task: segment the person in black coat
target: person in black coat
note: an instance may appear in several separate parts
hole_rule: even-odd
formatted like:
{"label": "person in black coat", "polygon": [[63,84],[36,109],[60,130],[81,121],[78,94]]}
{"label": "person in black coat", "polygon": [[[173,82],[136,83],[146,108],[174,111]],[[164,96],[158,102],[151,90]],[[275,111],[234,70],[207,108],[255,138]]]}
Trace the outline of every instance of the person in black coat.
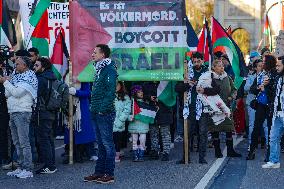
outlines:
{"label": "person in black coat", "polygon": [[[267,122],[268,132],[268,136],[269,136],[271,127],[272,123],[273,108],[273,104],[275,96],[275,84],[277,80],[277,73],[275,69],[277,60],[273,55],[266,55],[264,59],[264,69],[265,71],[263,76],[261,77],[258,76],[254,81],[254,82],[250,89],[251,93],[257,96],[257,100],[255,118],[254,126],[253,131],[251,135],[251,139],[250,150],[246,159],[249,160],[253,160],[255,157],[255,151],[257,147],[258,143],[258,138],[260,130],[266,118]],[[267,162],[269,158],[269,143],[268,143],[266,156],[265,161]],[[264,100],[261,100],[260,96],[264,96]]]}

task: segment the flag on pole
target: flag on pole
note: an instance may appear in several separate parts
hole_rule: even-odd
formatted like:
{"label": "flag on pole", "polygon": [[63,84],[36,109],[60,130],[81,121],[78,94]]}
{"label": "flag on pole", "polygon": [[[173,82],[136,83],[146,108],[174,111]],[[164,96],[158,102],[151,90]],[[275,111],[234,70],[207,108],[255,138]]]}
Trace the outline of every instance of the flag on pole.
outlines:
{"label": "flag on pole", "polygon": [[17,42],[15,28],[11,18],[7,4],[5,0],[0,0],[0,39],[1,45],[6,45],[10,47],[14,46]]}
{"label": "flag on pole", "polygon": [[245,77],[246,71],[247,70],[244,61],[243,55],[240,49],[234,41],[226,31],[217,20],[213,17],[212,18],[211,26],[212,36],[212,40],[213,48],[220,47],[218,46],[224,47],[225,53],[227,54],[233,69],[235,75],[235,79],[234,83],[236,88],[238,89],[241,85],[243,81],[243,77]]}
{"label": "flag on pole", "polygon": [[39,54],[42,56],[49,56],[49,37],[48,18],[48,14],[47,9],[50,5],[50,0],[35,0],[32,6],[29,22],[30,26],[29,25],[30,29],[31,36],[28,35],[28,39],[25,40],[25,45],[28,49],[31,46],[36,48],[39,50]]}
{"label": "flag on pole", "polygon": [[159,101],[160,101],[167,106],[170,107],[174,106],[176,103],[176,99],[177,93],[175,92],[175,88],[176,82],[174,81],[160,81],[160,82],[157,89],[157,97]]}
{"label": "flag on pole", "polygon": [[65,39],[61,30],[60,31],[58,35],[57,35],[55,43],[53,48],[53,52],[51,57],[51,61],[53,65],[52,69],[58,79],[65,79],[66,74],[67,76],[69,65],[69,53],[66,44]]}
{"label": "flag on pole", "polygon": [[91,69],[85,69],[88,64],[90,61],[90,55],[93,51],[97,44],[108,44],[112,37],[101,25],[99,21],[93,16],[83,7],[76,1],[71,1],[69,7],[70,5],[70,47],[72,63],[73,67],[73,71],[72,75],[74,80],[78,80],[78,76],[80,73],[80,78],[86,78],[85,76],[90,74]]}
{"label": "flag on pole", "polygon": [[193,51],[196,51],[196,49],[198,42],[198,38],[193,28],[188,19],[188,17],[186,17],[186,21],[187,35],[187,43],[189,51],[186,54],[186,59],[189,60],[191,55],[192,50]]}
{"label": "flag on pole", "polygon": [[264,37],[264,46],[269,47],[270,51],[272,51],[272,39],[270,26],[268,14],[266,14],[265,19],[264,27],[263,31]]}

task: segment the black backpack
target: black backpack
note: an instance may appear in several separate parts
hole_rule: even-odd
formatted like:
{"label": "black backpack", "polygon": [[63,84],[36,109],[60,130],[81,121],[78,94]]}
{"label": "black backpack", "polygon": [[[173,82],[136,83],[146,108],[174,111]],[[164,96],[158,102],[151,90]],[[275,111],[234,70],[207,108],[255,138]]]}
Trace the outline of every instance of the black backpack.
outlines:
{"label": "black backpack", "polygon": [[42,102],[44,102],[45,109],[49,111],[59,111],[60,109],[64,111],[68,110],[69,91],[69,87],[68,86],[65,82],[58,80],[48,80],[48,86],[47,88],[49,92],[46,99]]}

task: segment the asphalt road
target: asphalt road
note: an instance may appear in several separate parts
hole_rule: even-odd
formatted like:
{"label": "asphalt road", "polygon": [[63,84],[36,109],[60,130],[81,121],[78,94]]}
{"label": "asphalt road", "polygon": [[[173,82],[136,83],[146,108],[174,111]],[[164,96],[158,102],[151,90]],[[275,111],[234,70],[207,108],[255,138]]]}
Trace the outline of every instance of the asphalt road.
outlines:
{"label": "asphalt road", "polygon": [[[50,175],[34,175],[34,178],[24,179],[18,179],[6,176],[6,171],[0,170],[0,189],[38,189],[53,188],[57,189],[98,188],[106,189],[133,188],[137,189],[152,188],[173,188],[177,189],[182,188],[193,189],[200,181],[212,166],[214,167],[216,163],[214,156],[213,149],[209,149],[207,156],[208,165],[202,165],[198,164],[198,153],[195,152],[191,153],[191,163],[188,165],[176,165],[176,161],[181,157],[181,144],[176,144],[175,149],[172,150],[169,162],[153,161],[147,161],[140,163],[135,163],[131,161],[130,154],[126,154],[125,158],[121,163],[117,164],[115,171],[116,179],[114,184],[106,185],[102,185],[94,183],[84,183],[82,179],[94,171],[95,162],[87,162],[79,164],[69,165],[62,165],[60,155],[63,149],[56,150],[57,158],[58,172]],[[247,162],[245,158],[247,147],[246,140],[238,145],[237,150],[242,152],[244,158],[226,158],[224,162],[217,171],[209,184],[206,188],[215,189],[227,189],[248,188],[246,189],[284,188],[284,181],[283,177],[284,169],[282,168],[275,170],[264,170],[260,167],[263,163],[263,150],[259,150],[256,160]],[[57,145],[60,146],[59,142]]]}

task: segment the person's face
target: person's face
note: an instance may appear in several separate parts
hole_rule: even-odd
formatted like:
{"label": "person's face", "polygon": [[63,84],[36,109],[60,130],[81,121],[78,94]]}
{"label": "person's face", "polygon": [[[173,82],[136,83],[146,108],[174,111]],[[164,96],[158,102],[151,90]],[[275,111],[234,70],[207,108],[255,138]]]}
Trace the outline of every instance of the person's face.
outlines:
{"label": "person's face", "polygon": [[195,68],[199,69],[204,62],[202,59],[198,58],[194,58],[193,60],[193,64]]}
{"label": "person's face", "polygon": [[213,68],[214,72],[219,75],[223,74],[224,72],[224,65],[221,61],[217,63]]}
{"label": "person's face", "polygon": [[33,67],[34,71],[37,73],[44,71],[43,70],[43,69],[42,65],[40,61],[36,61]]}
{"label": "person's face", "polygon": [[116,88],[116,92],[120,91],[122,87],[120,83],[117,83]]}
{"label": "person's face", "polygon": [[35,63],[38,58],[38,56],[34,53],[36,52],[29,52],[31,56],[30,58],[33,63]]}
{"label": "person's face", "polygon": [[96,47],[93,52],[92,57],[93,61],[98,62],[103,59],[105,58],[105,56],[103,52],[102,54],[100,47]]}
{"label": "person's face", "polygon": [[139,99],[143,99],[143,92],[144,91],[140,90],[137,92],[137,96]]}
{"label": "person's face", "polygon": [[284,71],[284,66],[281,62],[281,60],[278,60],[276,64],[276,67],[277,73],[283,73]]}
{"label": "person's face", "polygon": [[15,68],[17,73],[22,73],[26,71],[27,70],[27,66],[21,58],[17,58],[15,62]]}
{"label": "person's face", "polygon": [[259,73],[263,71],[264,63],[263,62],[259,62],[258,64],[257,62],[256,68],[256,72]]}
{"label": "person's face", "polygon": [[265,51],[262,56],[265,57],[265,56],[270,54],[270,52],[269,51]]}

